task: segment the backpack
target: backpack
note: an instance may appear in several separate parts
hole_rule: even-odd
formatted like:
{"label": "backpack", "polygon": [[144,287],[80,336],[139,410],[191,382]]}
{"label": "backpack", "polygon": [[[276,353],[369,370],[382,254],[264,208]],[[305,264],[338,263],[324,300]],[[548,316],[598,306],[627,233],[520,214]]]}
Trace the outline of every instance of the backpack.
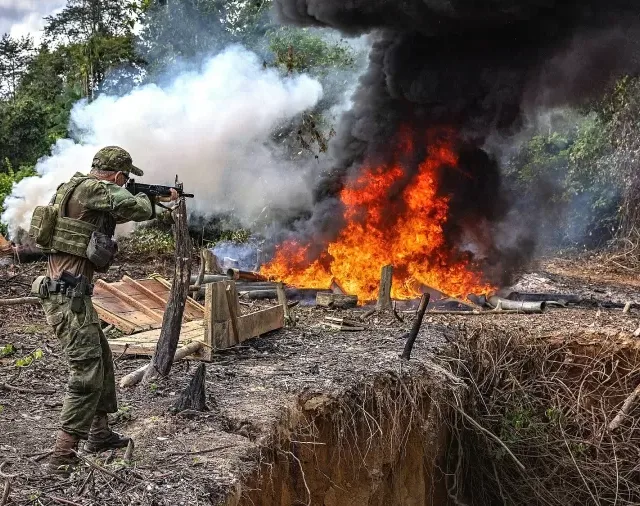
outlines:
{"label": "backpack", "polygon": [[74,178],[68,183],[59,186],[56,193],[47,206],[37,206],[33,213],[28,234],[45,253],[63,252],[81,257],[87,258],[87,249],[93,233],[97,230],[96,226],[84,221],[63,216],[67,203],[72,194],[79,185],[90,178],[86,177]]}

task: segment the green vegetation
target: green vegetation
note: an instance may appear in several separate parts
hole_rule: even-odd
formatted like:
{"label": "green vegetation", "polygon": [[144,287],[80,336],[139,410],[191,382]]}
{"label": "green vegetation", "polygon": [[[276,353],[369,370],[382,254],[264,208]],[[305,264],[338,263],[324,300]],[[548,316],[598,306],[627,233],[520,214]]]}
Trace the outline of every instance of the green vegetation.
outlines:
{"label": "green vegetation", "polygon": [[625,76],[599,101],[580,111],[562,111],[547,118],[544,128],[538,127],[506,165],[506,174],[510,183],[523,200],[533,197],[540,203],[540,195],[534,191],[543,191],[543,200],[553,209],[561,209],[565,224],[553,219],[553,229],[549,231],[556,244],[569,245],[600,246],[612,238],[636,241],[639,237],[640,175],[634,167],[640,143],[637,126],[640,115],[640,81]]}
{"label": "green vegetation", "polygon": [[0,358],[2,358],[7,357],[12,355],[16,352],[15,348],[12,343],[8,343],[0,348]]}
{"label": "green vegetation", "polygon": [[[317,157],[326,151],[334,131],[328,112],[335,105],[342,86],[332,86],[342,70],[352,69],[359,56],[349,45],[317,29],[276,26],[270,13],[273,0],[225,2],[221,0],[137,0],[126,2],[115,0],[68,0],[64,9],[45,19],[44,40],[38,45],[29,37],[15,38],[5,34],[0,40],[0,208],[15,182],[31,174],[39,158],[48,155],[54,142],[68,136],[70,112],[77,100],[93,101],[100,93],[121,93],[162,76],[173,63],[193,65],[230,44],[242,44],[263,58],[264,66],[286,74],[308,72],[326,84],[327,93],[317,107],[271,134],[292,161],[312,153]],[[611,238],[640,238],[640,176],[635,164],[640,147],[638,123],[640,116],[640,81],[629,76],[620,80],[603,98],[579,110],[551,114],[544,127],[538,126],[506,165],[507,181],[524,200],[535,198],[538,206],[541,195],[554,209],[561,205],[567,226],[559,227],[556,220],[551,231],[554,244],[572,244],[586,235],[595,246]],[[170,244],[168,237],[147,230],[137,232],[141,243],[135,252],[144,253],[155,247],[165,252]],[[202,240],[214,240],[218,235],[202,233]]]}
{"label": "green vegetation", "polygon": [[37,349],[24,357],[20,358],[15,361],[15,367],[28,367],[36,361],[40,360],[44,357],[44,353],[41,349]]}
{"label": "green vegetation", "polygon": [[[100,93],[125,92],[142,83],[152,81],[174,63],[195,63],[231,44],[241,44],[254,51],[264,59],[265,68],[272,67],[284,73],[309,71],[323,80],[330,69],[349,67],[356,57],[347,45],[326,40],[315,30],[275,27],[270,13],[272,0],[227,2],[219,0],[175,0],[169,5],[162,0],[136,0],[129,2],[114,0],[67,0],[66,5],[59,13],[45,18],[44,39],[39,46],[29,37],[15,38],[5,34],[0,40],[0,210],[14,183],[29,175],[40,158],[50,154],[51,146],[58,140],[69,136],[69,120],[72,106],[80,100],[93,101]],[[309,149],[316,154],[326,151],[326,145],[332,131],[331,125],[323,118],[323,113],[335,104],[325,98],[319,107],[273,133],[278,142],[293,155]],[[141,232],[146,248],[152,245],[165,246],[165,239]]]}
{"label": "green vegetation", "polygon": [[173,254],[175,250],[175,244],[173,236],[170,232],[152,227],[138,227],[133,233],[119,240],[120,248],[125,254],[146,257],[153,255]]}

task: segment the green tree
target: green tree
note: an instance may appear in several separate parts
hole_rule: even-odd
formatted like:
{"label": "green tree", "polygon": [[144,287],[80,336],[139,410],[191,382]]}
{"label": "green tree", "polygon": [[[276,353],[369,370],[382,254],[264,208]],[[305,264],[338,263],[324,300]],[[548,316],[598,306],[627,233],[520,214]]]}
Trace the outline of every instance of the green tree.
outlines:
{"label": "green tree", "polygon": [[5,98],[15,99],[18,86],[34,54],[34,48],[33,39],[28,36],[20,38],[13,38],[5,33],[0,40],[0,97]]}
{"label": "green tree", "polygon": [[69,77],[80,83],[83,96],[94,99],[109,71],[121,66],[140,66],[144,63],[135,53],[133,29],[140,8],[135,2],[123,2],[119,0],[68,0],[65,8],[57,15],[46,17],[45,40],[62,46],[68,58],[75,63]]}

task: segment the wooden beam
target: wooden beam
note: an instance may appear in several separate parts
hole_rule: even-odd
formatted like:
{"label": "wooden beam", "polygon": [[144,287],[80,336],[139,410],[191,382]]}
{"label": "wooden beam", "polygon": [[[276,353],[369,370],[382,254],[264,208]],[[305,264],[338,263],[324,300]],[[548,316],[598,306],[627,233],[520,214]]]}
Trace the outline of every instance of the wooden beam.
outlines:
{"label": "wooden beam", "polygon": [[278,283],[276,288],[277,292],[278,302],[283,308],[285,322],[290,322],[291,320],[289,313],[289,309],[286,294],[283,283]]}
{"label": "wooden beam", "polygon": [[162,297],[146,287],[135,280],[125,275],[122,279],[124,283],[129,285],[135,287],[135,289],[149,298],[159,303],[162,307],[166,307],[167,301]]}

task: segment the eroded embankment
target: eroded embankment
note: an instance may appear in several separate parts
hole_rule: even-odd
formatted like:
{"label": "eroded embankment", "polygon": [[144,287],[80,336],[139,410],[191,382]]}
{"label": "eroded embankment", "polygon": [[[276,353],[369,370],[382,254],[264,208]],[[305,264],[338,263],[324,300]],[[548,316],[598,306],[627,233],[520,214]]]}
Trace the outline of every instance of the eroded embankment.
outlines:
{"label": "eroded embankment", "polygon": [[640,505],[640,472],[638,465],[640,442],[638,402],[635,397],[640,391],[640,343],[618,326],[580,328],[575,325],[556,325],[554,329],[545,325],[517,325],[502,321],[471,325],[454,346],[455,357],[440,359],[452,372],[464,379],[468,386],[463,402],[464,412],[456,410],[453,425],[452,447],[448,457],[447,471],[456,476],[456,495],[467,504],[485,506],[509,504],[518,505]]}
{"label": "eroded embankment", "polygon": [[[304,392],[280,423],[278,433],[263,452],[261,468],[243,483],[242,493],[228,503],[236,505],[262,504],[267,506],[288,504],[376,506],[387,505],[527,505],[640,504],[638,410],[634,394],[640,394],[640,343],[625,329],[638,316],[580,310],[563,310],[532,318],[520,314],[492,319],[433,319],[430,328],[447,335],[448,345],[399,374],[382,373],[336,396],[316,389]],[[596,318],[598,325],[584,325]]]}
{"label": "eroded embankment", "polygon": [[230,500],[228,504],[247,505],[259,504],[265,506],[304,504],[331,506],[348,505],[358,506],[413,505],[443,505],[447,503],[445,481],[442,471],[448,434],[439,405],[441,395],[447,395],[439,385],[433,370],[425,369],[408,374],[379,376],[373,382],[363,383],[338,398],[319,392],[308,392],[300,396],[282,424],[270,451],[266,452],[258,473],[244,486],[239,500]]}

